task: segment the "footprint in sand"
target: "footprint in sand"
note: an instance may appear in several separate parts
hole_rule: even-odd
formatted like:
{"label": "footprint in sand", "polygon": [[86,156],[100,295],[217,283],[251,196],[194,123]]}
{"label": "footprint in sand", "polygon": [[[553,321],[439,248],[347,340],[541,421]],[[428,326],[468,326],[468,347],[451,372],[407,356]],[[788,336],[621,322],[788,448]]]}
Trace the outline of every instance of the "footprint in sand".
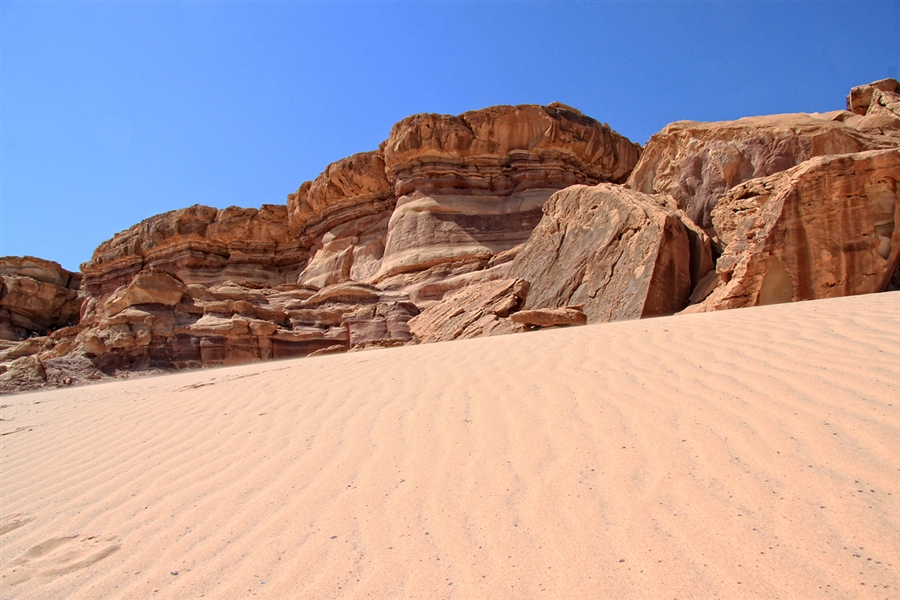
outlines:
{"label": "footprint in sand", "polygon": [[48,539],[29,548],[2,568],[2,585],[14,585],[36,577],[54,577],[74,572],[91,566],[117,551],[121,546],[114,537],[87,536],[76,534]]}
{"label": "footprint in sand", "polygon": [[16,513],[0,519],[0,536],[10,532],[28,523],[33,520],[33,517],[20,513]]}

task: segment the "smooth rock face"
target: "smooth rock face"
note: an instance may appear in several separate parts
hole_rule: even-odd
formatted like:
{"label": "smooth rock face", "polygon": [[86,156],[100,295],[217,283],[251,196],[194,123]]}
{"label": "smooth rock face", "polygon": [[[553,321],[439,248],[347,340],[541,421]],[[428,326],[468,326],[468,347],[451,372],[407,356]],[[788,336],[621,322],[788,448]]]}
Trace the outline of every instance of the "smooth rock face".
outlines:
{"label": "smooth rock face", "polygon": [[[622,180],[637,162],[640,148],[603,125],[564,105],[496,106],[455,116],[426,114],[409,117],[395,125],[383,147],[386,167],[392,181],[397,202],[389,223],[382,263],[372,282],[394,289],[484,268],[491,259],[525,241],[541,218],[541,207],[554,191],[572,184]],[[430,278],[407,275],[431,269]]]}
{"label": "smooth rock face", "polygon": [[57,263],[33,257],[1,257],[0,262],[0,340],[17,340],[33,335],[44,335],[50,330],[78,322],[81,306],[81,297],[78,292],[81,284],[81,274],[65,270]]}
{"label": "smooth rock face", "polygon": [[524,325],[512,322],[509,318],[510,314],[520,309],[528,291],[528,282],[521,279],[503,279],[470,285],[450,294],[440,301],[430,306],[407,323],[414,340],[420,343],[424,343],[520,332],[526,330]]}
{"label": "smooth rock face", "polygon": [[510,276],[527,280],[531,285],[523,309],[528,310],[581,305],[589,323],[593,323],[672,314],[685,307],[691,291],[691,245],[683,215],[666,207],[667,199],[649,196],[611,184],[600,184],[596,186],[573,186],[556,193],[545,205],[543,219],[510,267]]}
{"label": "smooth rock face", "polygon": [[672,195],[693,221],[708,231],[712,226],[711,212],[729,189],[747,180],[770,175],[786,170],[816,156],[852,153],[891,146],[889,140],[875,137],[839,120],[852,116],[848,112],[834,115],[791,114],[745,118],[734,121],[706,123],[683,121],[670,124],[651,138],[627,183],[628,187],[646,194],[663,193]]}
{"label": "smooth rock face", "polygon": [[718,235],[727,247],[717,263],[718,285],[702,302],[689,308],[687,312],[695,312],[870,293],[887,289],[900,261],[900,150],[881,150],[838,156],[818,157],[777,175],[747,182],[731,190],[713,213],[713,222]]}

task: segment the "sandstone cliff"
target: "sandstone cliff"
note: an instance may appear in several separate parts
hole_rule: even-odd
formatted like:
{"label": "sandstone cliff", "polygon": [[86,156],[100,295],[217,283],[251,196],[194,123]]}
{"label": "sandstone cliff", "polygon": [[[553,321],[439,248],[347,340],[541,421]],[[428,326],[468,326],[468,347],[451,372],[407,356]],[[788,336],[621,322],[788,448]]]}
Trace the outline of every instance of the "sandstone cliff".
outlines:
{"label": "sandstone cliff", "polygon": [[627,181],[628,187],[647,194],[664,193],[672,195],[693,221],[705,229],[712,227],[711,212],[729,189],[747,180],[781,172],[813,157],[849,153],[890,147],[896,143],[873,126],[861,129],[852,126],[863,122],[850,113],[841,111],[827,114],[794,114],[744,118],[735,121],[708,123],[681,121],[669,125],[650,139],[639,162]]}
{"label": "sandstone cliff", "polygon": [[0,259],[0,338],[0,392],[45,385],[66,385],[128,373],[215,365],[524,331],[531,329],[671,314],[681,310],[698,311],[871,292],[900,286],[900,206],[897,201],[900,136],[900,83],[887,79],[851,89],[846,109],[823,114],[774,115],[717,123],[676,122],[654,135],[644,149],[565,104],[498,106],[454,116],[421,113],[398,122],[378,149],[339,160],[288,196],[287,204],[251,209],[195,206],[152,217],[102,243],[77,275],[41,259]]}
{"label": "sandstone cliff", "polygon": [[78,292],[81,285],[81,274],[67,271],[57,263],[33,257],[1,257],[0,262],[0,340],[15,341],[36,335],[46,335],[50,330],[78,323],[81,301]]}
{"label": "sandstone cliff", "polygon": [[870,293],[887,289],[900,263],[900,189],[900,149],[885,150],[815,158],[787,171],[765,178],[752,180],[731,189],[713,212],[714,227],[726,249],[716,264],[717,285],[702,302],[689,308],[689,312],[713,310]]}

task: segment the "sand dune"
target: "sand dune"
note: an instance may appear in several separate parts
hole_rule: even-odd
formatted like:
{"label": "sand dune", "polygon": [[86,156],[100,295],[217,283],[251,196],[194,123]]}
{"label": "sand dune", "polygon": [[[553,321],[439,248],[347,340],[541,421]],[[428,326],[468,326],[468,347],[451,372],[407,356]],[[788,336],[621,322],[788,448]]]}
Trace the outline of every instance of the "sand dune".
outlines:
{"label": "sand dune", "polygon": [[899,598],[900,581],[900,292],[868,296],[610,324],[187,373],[3,398],[0,597],[10,598],[501,598]]}

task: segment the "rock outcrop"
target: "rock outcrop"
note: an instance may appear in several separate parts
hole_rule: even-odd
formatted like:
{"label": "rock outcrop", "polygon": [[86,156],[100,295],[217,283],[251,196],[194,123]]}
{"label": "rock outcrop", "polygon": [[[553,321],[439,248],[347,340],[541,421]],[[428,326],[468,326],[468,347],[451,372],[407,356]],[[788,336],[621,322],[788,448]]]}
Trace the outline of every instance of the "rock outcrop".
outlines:
{"label": "rock outcrop", "polygon": [[900,263],[900,150],[881,150],[835,156],[818,157],[777,175],[749,181],[730,190],[713,212],[713,226],[726,249],[716,264],[717,286],[687,312],[715,310],[861,294],[886,290]]}
{"label": "rock outcrop", "polygon": [[97,299],[130,282],[140,271],[153,270],[165,272],[177,277],[186,284],[208,285],[227,280],[233,280],[272,285],[295,282],[308,257],[297,238],[291,234],[287,216],[287,207],[282,205],[263,205],[260,209],[232,207],[220,210],[210,207],[196,205],[191,207],[161,214],[145,220],[101,244],[94,253],[92,260],[82,265],[84,287],[89,299]]}
{"label": "rock outcrop", "polygon": [[287,204],[250,209],[195,206],[154,216],[104,242],[77,275],[39,258],[0,258],[0,393],[46,385],[70,385],[140,372],[153,372],[518,332],[539,328],[665,315],[685,309],[690,312],[862,293],[900,287],[900,205],[897,200],[900,170],[900,83],[884,80],[851,89],[846,109],[822,114],[777,115],[717,123],[675,122],[652,137],[645,150],[576,110],[561,104],[492,107],[455,116],[421,113],[398,122],[378,149],[339,160],[287,198]]}
{"label": "rock outcrop", "polygon": [[[510,267],[510,276],[528,280],[530,287],[523,309],[559,308],[569,305],[581,305],[589,323],[593,323],[673,314],[686,306],[692,288],[691,265],[691,243],[684,213],[675,209],[670,199],[650,196],[612,184],[600,184],[596,186],[573,186],[556,193],[544,206],[544,217]],[[694,262],[712,267],[708,242],[697,246],[701,255]]]}
{"label": "rock outcrop", "polygon": [[891,140],[856,128],[843,121],[854,115],[843,111],[821,115],[792,114],[744,118],[734,121],[705,123],[688,121],[672,123],[653,136],[647,144],[639,162],[627,181],[628,187],[646,194],[662,193],[671,194],[695,223],[707,230],[712,227],[711,212],[729,189],[747,180],[779,173],[813,157],[849,153],[891,147]]}
{"label": "rock outcrop", "polygon": [[45,335],[51,330],[73,324],[78,321],[81,304],[79,293],[82,278],[80,273],[73,273],[62,268],[58,263],[28,256],[24,257],[0,257],[0,340],[16,341],[35,335]]}
{"label": "rock outcrop", "polygon": [[401,289],[409,285],[441,280],[454,275],[484,268],[492,258],[524,242],[541,218],[541,207],[554,191],[570,185],[623,180],[637,162],[640,148],[594,120],[565,105],[555,104],[546,107],[533,105],[493,107],[460,115],[415,115],[396,124],[382,148],[397,202],[389,223],[383,261],[372,282],[391,289]]}

